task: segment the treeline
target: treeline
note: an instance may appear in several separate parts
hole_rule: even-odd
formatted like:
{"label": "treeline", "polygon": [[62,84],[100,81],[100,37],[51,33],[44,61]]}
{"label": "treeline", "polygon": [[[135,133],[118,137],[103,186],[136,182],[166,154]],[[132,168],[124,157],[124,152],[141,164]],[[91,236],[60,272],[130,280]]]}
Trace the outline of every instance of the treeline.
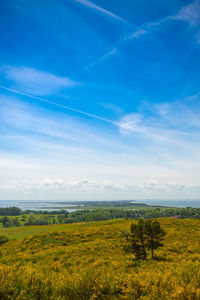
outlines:
{"label": "treeline", "polygon": [[23,213],[21,209],[17,207],[8,207],[4,208],[0,208],[0,216],[17,216],[22,214]]}
{"label": "treeline", "polygon": [[70,213],[64,218],[64,222],[68,223],[79,222],[101,221],[106,220],[119,218],[132,219],[137,219],[142,218],[147,219],[163,217],[167,217],[188,218],[200,218],[200,209],[196,208],[163,208],[141,209],[127,210],[115,208],[111,209],[107,209],[85,210],[78,210],[74,212]]}
{"label": "treeline", "polygon": [[136,206],[147,206],[147,204],[141,203],[137,203],[133,200],[111,200],[105,201],[107,200],[100,201],[96,201],[97,200],[93,201],[82,201],[64,202],[53,202],[53,204],[60,204],[64,206],[66,203],[66,205],[70,205],[74,206],[74,205],[78,206],[91,207],[119,207]]}
{"label": "treeline", "polygon": [[[187,217],[196,218],[200,218],[200,208],[193,208],[189,207],[185,208],[179,208],[155,207],[151,207],[147,205],[141,208],[136,206],[136,207],[129,209],[122,209],[119,203],[118,207],[109,208],[105,208],[87,209],[87,207],[84,209],[80,209],[70,213],[64,209],[48,211],[46,210],[26,210],[22,211],[19,207],[12,207],[0,208],[0,216],[8,216],[33,215],[67,215],[70,217],[75,218],[77,217],[85,220],[86,214],[89,221],[92,217],[97,218],[103,219],[111,218],[134,218],[143,217],[147,219],[151,218],[164,217],[176,216],[182,218],[189,218]],[[113,201],[115,206],[117,201],[115,202]],[[102,202],[98,202],[99,204]]]}
{"label": "treeline", "polygon": [[[34,216],[29,216],[27,220],[25,221],[24,226],[39,225],[46,225],[51,224],[54,222],[50,220],[52,219],[51,218],[47,216],[43,216],[39,218],[35,218]],[[56,223],[55,221],[54,224]]]}
{"label": "treeline", "polygon": [[[35,225],[61,224],[66,223],[90,222],[93,221],[102,221],[119,218],[132,219],[140,219],[142,218],[147,219],[163,217],[190,218],[196,218],[200,219],[200,209],[196,208],[155,208],[127,210],[118,208],[106,209],[80,210],[75,211],[70,213],[64,210],[48,212],[46,211],[40,212],[41,215],[38,215],[38,211],[32,211],[27,214],[27,211],[21,211],[20,214],[14,217],[14,212],[17,213],[17,210],[14,210],[14,208],[10,208],[12,212],[12,215],[1,218],[0,217],[0,221],[4,227],[8,227],[24,225],[26,226]],[[10,212],[7,208],[5,212]]]}
{"label": "treeline", "polygon": [[6,227],[16,227],[20,226],[19,218],[18,217],[14,218],[13,218],[6,216],[4,217],[3,217],[1,221],[3,226]]}
{"label": "treeline", "polygon": [[42,214],[49,215],[54,214],[52,215],[59,214],[57,215],[62,214],[66,211],[64,209],[58,210],[46,211],[48,210],[21,210],[20,208],[16,207],[7,207],[5,208],[0,208],[0,216],[16,216],[28,214]]}

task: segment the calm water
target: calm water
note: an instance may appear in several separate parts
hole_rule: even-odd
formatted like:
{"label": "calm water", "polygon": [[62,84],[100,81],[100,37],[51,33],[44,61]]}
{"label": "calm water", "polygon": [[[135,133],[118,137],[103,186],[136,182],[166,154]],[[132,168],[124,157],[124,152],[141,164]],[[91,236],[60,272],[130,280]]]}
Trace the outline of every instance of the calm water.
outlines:
{"label": "calm water", "polygon": [[187,207],[200,208],[200,200],[145,200],[141,201],[136,201],[136,203],[142,202],[150,205],[156,205],[178,207]]}
{"label": "calm water", "polygon": [[60,200],[58,205],[57,203],[56,205],[55,201],[37,201],[29,200],[31,201],[25,200],[27,201],[19,200],[0,200],[0,207],[12,207],[14,206],[22,209],[23,210],[48,210],[46,211],[58,210],[62,208],[70,212],[76,211],[78,209],[70,209],[66,207],[72,207],[77,205],[66,205],[66,202],[62,204]]}
{"label": "calm water", "polygon": [[[68,206],[65,201],[58,201],[58,203],[55,202],[57,201],[47,201],[21,200],[0,200],[0,207],[8,207],[15,206],[20,208],[23,210],[47,210],[49,211],[54,210],[58,210],[62,208],[70,212],[76,211],[78,209],[70,209],[66,207],[71,207],[76,206],[74,200],[74,205],[69,204]],[[134,202],[139,203],[145,203],[151,205],[155,205],[181,207],[189,207],[200,208],[200,200],[139,200]],[[130,202],[132,202],[131,199]]]}

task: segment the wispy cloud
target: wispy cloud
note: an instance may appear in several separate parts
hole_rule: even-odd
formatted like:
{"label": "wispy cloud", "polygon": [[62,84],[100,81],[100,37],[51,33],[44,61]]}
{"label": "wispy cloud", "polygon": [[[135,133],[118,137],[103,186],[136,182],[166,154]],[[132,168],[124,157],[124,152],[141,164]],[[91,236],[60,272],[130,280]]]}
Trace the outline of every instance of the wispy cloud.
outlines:
{"label": "wispy cloud", "polygon": [[93,67],[98,64],[103,62],[104,61],[108,59],[114,55],[116,55],[118,51],[117,48],[113,47],[115,48],[113,48],[102,56],[93,61],[88,65],[83,68],[85,70],[87,70]]}
{"label": "wispy cloud", "polygon": [[5,75],[5,77],[13,83],[13,87],[35,95],[45,96],[46,95],[50,95],[55,93],[62,89],[77,86],[77,83],[69,78],[65,77],[61,77],[51,73],[46,72],[33,68],[21,66],[15,67],[17,66],[8,66],[2,69]]}
{"label": "wispy cloud", "polygon": [[178,101],[170,103],[165,103],[159,104],[154,106],[154,115],[150,112],[144,116],[143,114],[134,113],[128,114],[122,117],[118,122],[119,126],[119,130],[122,135],[133,136],[138,139],[143,140],[147,143],[161,145],[167,145],[168,148],[176,146],[185,150],[189,151],[196,148],[195,144],[196,145],[200,143],[200,135],[199,131],[200,127],[199,114],[198,115],[199,107],[198,103],[192,107],[188,104],[188,100],[185,100],[185,103]]}
{"label": "wispy cloud", "polygon": [[17,94],[23,96],[25,96],[29,98],[34,99],[41,102],[47,103],[52,105],[57,106],[65,110],[67,110],[75,112],[92,118],[99,120],[115,125],[117,125],[117,123],[109,119],[93,114],[68,106],[60,104],[50,100],[32,95],[30,94],[24,93],[23,91],[17,90],[12,89],[4,86],[0,85],[0,89],[1,89],[12,92],[12,93]]}
{"label": "wispy cloud", "polygon": [[[93,66],[104,61],[106,59],[108,59],[117,53],[123,44],[128,41],[132,40],[137,39],[148,34],[154,29],[160,29],[161,27],[171,23],[179,21],[188,23],[191,26],[196,26],[199,24],[200,18],[200,0],[197,0],[188,5],[183,6],[178,12],[172,15],[145,23],[140,26],[133,31],[121,37],[115,47],[114,47],[102,56],[98,58],[93,62],[92,62],[84,69],[88,69]],[[78,1],[86,1],[84,0],[75,0]],[[199,39],[197,39],[198,44],[199,43]]]}
{"label": "wispy cloud", "polygon": [[200,0],[197,0],[193,2],[192,3],[181,8],[177,14],[171,17],[172,19],[177,20],[188,22],[191,26],[195,26],[199,24],[200,18]]}
{"label": "wispy cloud", "polygon": [[97,5],[91,1],[87,0],[73,0],[77,2],[78,2],[83,5],[89,8],[91,8],[111,18],[115,20],[120,21],[124,23],[129,23],[126,20],[115,14]]}
{"label": "wispy cloud", "polygon": [[40,164],[35,161],[34,162],[30,160],[23,157],[23,155],[16,155],[18,154],[13,155],[0,151],[0,168],[4,173],[6,177],[6,173],[7,171],[9,175],[12,169],[13,173],[14,173],[16,169],[18,173],[20,171],[22,170],[24,171],[28,170],[37,171],[37,172],[41,171],[41,164]]}
{"label": "wispy cloud", "polygon": [[152,29],[157,28],[157,29],[163,25],[164,25],[171,22],[173,20],[172,17],[173,16],[167,16],[167,17],[155,20],[154,21],[143,24],[142,26],[138,28],[134,31],[127,35],[123,38],[122,37],[121,43],[123,43],[129,40],[140,38],[140,37],[149,33]]}
{"label": "wispy cloud", "polygon": [[[163,124],[158,124],[158,121],[155,122],[155,120],[151,118],[147,119],[148,118],[144,118],[142,114],[138,114],[132,113],[133,114],[128,114],[122,117],[118,123],[119,123],[119,130],[122,135],[127,136],[135,136],[137,139],[146,141],[146,143],[155,144],[153,143],[162,144],[168,144],[168,146],[172,144],[180,144],[180,140],[177,140],[177,130],[173,130],[171,131],[163,126]],[[178,133],[181,134],[181,132]]]}
{"label": "wispy cloud", "polygon": [[189,25],[193,26],[197,24],[200,19],[200,0],[197,0],[188,5],[183,6],[178,12],[172,15],[149,22],[148,22],[144,24],[135,31],[125,37],[124,37],[123,41],[124,41],[137,38],[146,34],[151,30],[155,28],[159,29],[158,28],[164,25],[166,25],[172,22],[177,21],[181,21],[189,23]]}
{"label": "wispy cloud", "polygon": [[132,33],[128,35],[123,39],[124,41],[137,38],[148,33],[151,29],[162,27],[160,26],[166,25],[172,22],[177,21],[181,21],[189,23],[189,25],[193,26],[197,25],[200,19],[200,0],[197,0],[188,5],[183,6],[178,12],[173,15],[170,15],[166,17],[155,20],[154,21],[143,24],[142,26]]}
{"label": "wispy cloud", "polygon": [[[181,100],[183,101],[175,101],[171,103],[165,103],[159,104],[155,107],[162,118],[162,122],[164,123],[164,122],[174,127],[175,126],[183,129],[186,133],[187,131],[195,133],[194,129],[198,134],[200,127],[199,111],[200,107],[199,102],[194,100],[200,99],[199,98],[197,93],[196,95],[186,97]],[[191,106],[191,101],[193,101],[192,105]]]}
{"label": "wispy cloud", "polygon": [[[54,113],[50,113],[50,111],[42,109],[37,109],[37,106],[32,107],[31,104],[26,104],[20,101],[14,97],[11,97],[0,95],[1,108],[0,111],[0,119],[1,123],[8,127],[13,129],[18,130],[24,135],[25,133],[31,135],[35,134],[39,136],[59,139],[64,141],[73,142],[77,144],[82,145],[82,151],[85,144],[92,143],[111,146],[113,142],[108,139],[104,138],[99,132],[86,125],[87,124],[83,125],[82,122],[77,120],[77,118],[73,118],[68,114],[64,111],[56,114]],[[70,148],[72,152],[76,150],[69,144],[67,149],[66,147],[57,149],[59,151],[68,151]],[[41,144],[40,147],[43,148],[46,146]],[[52,147],[49,140],[48,145]],[[57,152],[54,146],[54,150],[53,151]]]}

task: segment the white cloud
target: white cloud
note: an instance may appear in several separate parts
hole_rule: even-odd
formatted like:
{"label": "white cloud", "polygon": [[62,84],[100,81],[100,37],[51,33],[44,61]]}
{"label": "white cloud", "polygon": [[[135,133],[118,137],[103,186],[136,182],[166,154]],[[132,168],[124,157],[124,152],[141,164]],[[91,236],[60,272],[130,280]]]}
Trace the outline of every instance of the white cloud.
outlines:
{"label": "white cloud", "polygon": [[119,125],[119,130],[120,128],[121,132],[125,132],[129,131],[134,132],[144,132],[144,129],[142,123],[143,123],[142,116],[141,114],[131,113],[133,114],[128,114],[122,117],[118,123]]}
{"label": "white cloud", "polygon": [[193,96],[189,96],[184,99],[180,101],[176,101],[169,103],[164,103],[156,105],[156,108],[161,118],[162,116],[162,122],[169,125],[174,126],[181,128],[185,130],[185,133],[191,129],[189,128],[194,128],[198,129],[200,128],[199,109],[199,102],[197,101],[191,105],[190,106],[190,101],[198,100],[199,96],[196,96],[199,94],[197,94]]}
{"label": "white cloud", "polygon": [[[156,115],[129,114],[124,116],[116,123],[121,134],[113,128],[109,130],[102,130],[86,124],[79,119],[70,118],[67,114],[56,112],[52,113],[23,103],[13,97],[0,96],[1,106],[0,113],[1,133],[0,174],[1,199],[61,199],[65,200],[78,199],[141,199],[158,197],[165,198],[169,196],[175,198],[185,193],[190,198],[196,197],[198,191],[200,160],[199,148],[200,144],[199,123],[195,125],[198,132],[190,132],[186,126],[182,131],[182,123],[190,124],[198,117],[198,109],[191,119],[187,121],[187,110],[185,113],[175,106],[176,114],[173,115],[173,104],[167,103],[163,108],[151,107]],[[185,100],[189,105],[191,101]]]}
{"label": "white cloud", "polygon": [[[21,132],[21,135],[27,134],[32,135],[44,136],[61,139],[67,141],[75,142],[84,145],[92,141],[97,144],[101,144],[110,146],[114,143],[110,139],[106,138],[97,130],[95,130],[78,120],[65,113],[60,113],[50,112],[44,109],[39,109],[35,106],[33,107],[20,101],[14,97],[5,97],[4,95],[0,95],[1,106],[0,113],[0,119],[1,123],[8,127],[12,128]],[[115,122],[101,118],[114,125]]]}
{"label": "white cloud", "polygon": [[125,135],[133,136],[133,135],[137,137],[142,140],[143,139],[147,139],[145,140],[151,143],[151,144],[155,142],[160,143],[170,143],[176,144],[178,141],[173,136],[175,132],[174,130],[171,131],[163,126],[165,124],[158,124],[157,120],[156,120],[152,118],[144,118],[143,114],[139,114],[131,113],[133,114],[128,114],[124,116],[120,119],[118,123],[119,131],[122,135],[127,136]]}
{"label": "white cloud", "polygon": [[36,162],[32,162],[28,159],[24,158],[23,155],[19,155],[13,154],[15,155],[10,155],[6,153],[2,152],[0,152],[0,168],[4,173],[6,169],[8,172],[12,172],[12,170],[23,171],[29,170],[31,169],[33,171],[40,171],[41,169],[41,165]]}
{"label": "white cloud", "polygon": [[[58,178],[46,178],[48,179],[18,180],[11,181],[4,184],[0,183],[0,190],[3,194],[5,190],[9,193],[21,193],[21,199],[27,199],[27,196],[35,200],[39,195],[39,199],[70,200],[97,200],[110,199],[114,200],[121,199],[151,199],[151,195],[156,199],[173,199],[175,198],[188,199],[188,195],[191,197],[198,198],[198,194],[200,190],[200,184],[187,184],[183,182],[177,182],[171,181],[162,183],[154,180],[148,182],[144,182],[138,185],[133,183],[125,184],[108,181],[96,181],[88,179],[82,179],[78,181],[69,181]],[[55,198],[55,196],[60,198]]]}
{"label": "white cloud", "polygon": [[21,66],[15,67],[17,66],[8,66],[2,69],[5,74],[6,78],[12,81],[14,85],[14,88],[21,90],[24,92],[30,93],[34,95],[39,95],[41,96],[54,94],[60,90],[65,88],[69,88],[73,87],[78,84],[69,78],[57,76],[57,75],[32,68]]}
{"label": "white cloud", "polygon": [[61,179],[46,179],[42,181],[39,186],[42,187],[44,187],[48,189],[50,188],[51,189],[61,189],[63,186],[63,180]]}
{"label": "white cloud", "polygon": [[28,192],[32,192],[55,191],[62,191],[65,187],[62,179],[56,178],[58,179],[52,179],[46,178],[48,179],[44,179],[40,180],[39,179],[27,180],[14,180],[7,183],[1,184],[0,189],[6,189],[10,191],[17,191]]}
{"label": "white cloud", "polygon": [[200,135],[199,130],[200,126],[199,113],[199,102],[197,101],[190,105],[190,101],[196,101],[198,93],[196,95],[182,99],[172,102],[168,102],[154,105],[149,108],[149,114],[144,115],[135,113],[131,113],[123,116],[118,122],[119,131],[123,135],[137,135],[141,137],[148,137],[152,139],[152,141],[165,142],[170,143],[177,144],[182,142],[189,145],[195,142],[199,142]]}

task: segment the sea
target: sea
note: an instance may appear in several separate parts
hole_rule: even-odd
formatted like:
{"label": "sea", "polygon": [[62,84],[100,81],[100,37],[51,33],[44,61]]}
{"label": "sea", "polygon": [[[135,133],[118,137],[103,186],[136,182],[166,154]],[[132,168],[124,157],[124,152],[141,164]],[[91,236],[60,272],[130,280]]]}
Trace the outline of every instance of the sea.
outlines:
{"label": "sea", "polygon": [[23,210],[36,210],[34,211],[43,210],[48,211],[64,209],[69,212],[77,211],[77,207],[76,209],[70,208],[74,206],[78,207],[74,203],[73,205],[69,204],[66,204],[66,201],[62,203],[60,200],[59,203],[56,203],[56,201],[49,201],[29,200],[0,200],[0,208],[11,207],[17,207]]}
{"label": "sea", "polygon": [[169,199],[171,200],[145,200],[135,201],[135,203],[140,203],[140,202],[144,203],[148,205],[162,206],[177,207],[181,207],[186,208],[184,207],[200,208],[200,200],[173,200]]}
{"label": "sea", "polygon": [[[0,207],[13,207],[13,206],[21,208],[23,210],[44,210],[48,211],[64,209],[67,211],[72,212],[77,210],[78,201],[72,201],[68,204],[67,205],[67,201],[58,201],[40,200],[42,201],[36,200],[0,200]],[[162,206],[177,207],[187,207],[200,208],[200,200],[130,200],[130,202],[137,203],[144,203],[148,205]],[[72,209],[73,205],[76,208]],[[91,203],[93,202],[92,200]]]}

